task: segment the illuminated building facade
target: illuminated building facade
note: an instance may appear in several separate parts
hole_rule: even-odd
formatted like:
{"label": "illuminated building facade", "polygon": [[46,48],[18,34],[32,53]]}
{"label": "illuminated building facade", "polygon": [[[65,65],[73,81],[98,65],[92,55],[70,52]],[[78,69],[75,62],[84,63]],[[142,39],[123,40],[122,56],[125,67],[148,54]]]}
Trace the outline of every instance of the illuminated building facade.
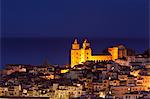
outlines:
{"label": "illuminated building facade", "polygon": [[92,55],[92,47],[91,49],[90,44],[91,43],[87,42],[86,38],[84,41],[81,48],[80,49],[80,45],[77,40],[78,39],[75,39],[72,45],[71,54],[71,67],[74,67],[72,66],[77,65],[87,61],[96,61],[94,62],[103,61],[107,61],[112,60],[114,61],[119,58],[124,58],[122,57],[126,56],[126,50],[124,46],[122,45],[116,46],[109,48],[108,47],[108,52],[111,54],[107,55],[103,54],[104,55]]}

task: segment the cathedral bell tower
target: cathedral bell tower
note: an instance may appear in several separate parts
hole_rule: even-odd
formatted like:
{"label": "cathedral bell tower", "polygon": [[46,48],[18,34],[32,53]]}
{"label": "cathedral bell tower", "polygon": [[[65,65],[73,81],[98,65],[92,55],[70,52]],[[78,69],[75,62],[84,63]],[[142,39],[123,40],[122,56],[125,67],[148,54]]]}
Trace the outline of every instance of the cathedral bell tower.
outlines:
{"label": "cathedral bell tower", "polygon": [[79,64],[81,52],[80,54],[80,46],[77,40],[78,39],[75,39],[72,45],[71,53],[70,57],[71,55],[71,67],[73,67],[75,65]]}
{"label": "cathedral bell tower", "polygon": [[87,42],[86,38],[83,42],[83,45],[81,49],[81,58],[80,63],[86,62],[86,61],[91,59],[91,56],[92,52],[90,46],[90,44],[91,43]]}

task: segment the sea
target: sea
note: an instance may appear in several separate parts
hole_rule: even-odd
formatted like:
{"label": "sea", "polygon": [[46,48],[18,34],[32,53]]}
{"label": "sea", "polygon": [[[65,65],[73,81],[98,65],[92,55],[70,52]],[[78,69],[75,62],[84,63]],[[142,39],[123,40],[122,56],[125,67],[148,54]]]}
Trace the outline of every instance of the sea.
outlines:
{"label": "sea", "polygon": [[[46,61],[48,61],[49,64],[54,65],[62,65],[69,64],[70,62],[70,52],[71,46],[74,40],[74,38],[60,37],[42,38],[33,38],[35,37],[29,38],[17,38],[13,37],[15,38],[0,38],[1,45],[0,52],[0,69],[4,69],[5,68],[5,64],[23,64],[40,65],[44,63]],[[149,39],[143,39],[131,38],[133,39],[125,38],[127,39],[121,38],[116,39],[114,38],[87,38],[88,42],[89,41],[94,54],[98,54],[102,52],[102,50],[106,49],[106,48],[120,44],[122,44],[126,46],[128,48],[134,49],[136,52],[137,53],[142,53],[147,49],[149,48]],[[78,39],[78,40],[81,46],[84,38],[83,39],[82,37]]]}

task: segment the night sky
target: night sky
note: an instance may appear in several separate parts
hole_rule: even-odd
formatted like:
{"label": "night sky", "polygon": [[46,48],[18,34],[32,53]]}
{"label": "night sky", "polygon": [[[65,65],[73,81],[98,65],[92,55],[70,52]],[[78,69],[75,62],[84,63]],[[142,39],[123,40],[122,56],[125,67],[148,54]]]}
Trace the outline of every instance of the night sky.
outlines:
{"label": "night sky", "polygon": [[45,60],[43,59],[48,59],[51,64],[62,64],[69,63],[69,51],[71,47],[71,43],[74,37],[84,38],[84,37],[88,38],[92,42],[92,46],[98,52],[104,48],[111,46],[114,44],[123,43],[131,48],[134,48],[138,50],[144,50],[149,47],[148,39],[149,35],[148,28],[149,30],[148,23],[149,23],[148,16],[148,0],[1,0],[1,29],[1,35],[0,35],[2,43],[1,44],[1,65],[9,63],[39,64],[40,64]]}
{"label": "night sky", "polygon": [[102,38],[100,37],[113,38],[144,38],[148,37],[148,0],[2,0],[2,36],[7,37],[80,37],[78,36],[87,37],[97,37]]}

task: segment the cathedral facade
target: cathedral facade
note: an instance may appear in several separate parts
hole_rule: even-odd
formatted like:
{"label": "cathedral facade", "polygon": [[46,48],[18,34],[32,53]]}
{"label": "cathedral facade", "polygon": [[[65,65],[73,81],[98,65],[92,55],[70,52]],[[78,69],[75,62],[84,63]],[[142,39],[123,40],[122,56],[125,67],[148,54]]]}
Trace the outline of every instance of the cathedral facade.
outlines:
{"label": "cathedral facade", "polygon": [[81,64],[87,61],[96,61],[94,62],[103,61],[107,61],[111,60],[115,61],[116,59],[124,57],[126,55],[126,51],[124,46],[123,45],[111,47],[112,48],[108,48],[108,52],[111,54],[105,55],[106,54],[100,55],[93,55],[92,52],[92,47],[91,49],[90,45],[89,41],[88,43],[86,39],[84,40],[81,48],[80,49],[80,45],[77,40],[78,39],[75,39],[72,45],[71,52],[71,67],[75,66],[76,65]]}

